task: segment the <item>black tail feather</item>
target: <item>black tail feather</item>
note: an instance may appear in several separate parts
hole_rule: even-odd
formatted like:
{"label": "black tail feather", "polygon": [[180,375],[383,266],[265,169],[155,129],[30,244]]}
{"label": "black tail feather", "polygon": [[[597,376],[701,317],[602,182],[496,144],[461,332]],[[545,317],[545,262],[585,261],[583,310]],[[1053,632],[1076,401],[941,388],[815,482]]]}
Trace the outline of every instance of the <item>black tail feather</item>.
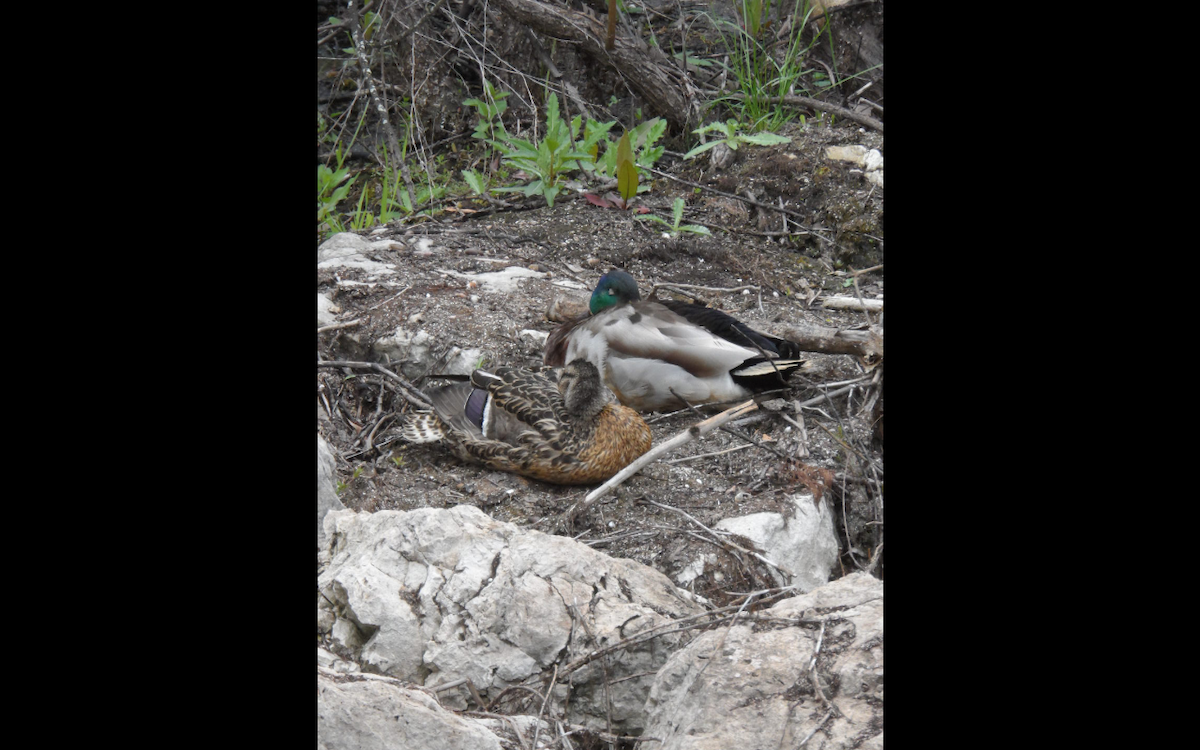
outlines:
{"label": "black tail feather", "polygon": [[795,372],[800,369],[806,364],[806,360],[792,359],[776,359],[759,357],[748,360],[730,373],[736,383],[752,391],[757,391],[786,386],[786,380]]}

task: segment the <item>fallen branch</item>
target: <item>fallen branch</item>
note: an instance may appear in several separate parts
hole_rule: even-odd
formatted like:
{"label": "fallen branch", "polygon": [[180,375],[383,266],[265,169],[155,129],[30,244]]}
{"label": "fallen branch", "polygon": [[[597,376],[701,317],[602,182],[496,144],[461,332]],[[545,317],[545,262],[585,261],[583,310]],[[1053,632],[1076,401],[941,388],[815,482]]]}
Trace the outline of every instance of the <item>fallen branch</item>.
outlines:
{"label": "fallen branch", "polygon": [[527,25],[540,34],[574,46],[601,65],[611,65],[629,85],[679,130],[689,130],[700,121],[702,110],[688,78],[682,75],[661,49],[647,45],[641,38],[626,34],[618,35],[612,50],[605,50],[606,24],[589,14],[539,0],[498,0],[495,4],[514,20]]}
{"label": "fallen branch", "polygon": [[538,737],[542,722],[542,718],[554,689],[555,684],[557,680],[558,664],[555,662],[553,675],[535,722],[535,729],[531,747],[536,750]]}
{"label": "fallen branch", "polygon": [[882,299],[861,299],[845,296],[834,296],[832,297],[823,297],[819,298],[822,306],[831,309],[838,309],[862,311],[877,312],[883,310],[884,302]]}
{"label": "fallen branch", "polygon": [[870,330],[803,329],[794,327],[784,327],[776,335],[796,344],[801,350],[831,354],[850,354],[870,360],[875,358],[882,359],[884,353],[883,336]]}
{"label": "fallen branch", "polygon": [[339,322],[317,328],[317,334],[330,331],[340,329],[356,326],[361,323],[361,318],[348,321]]}

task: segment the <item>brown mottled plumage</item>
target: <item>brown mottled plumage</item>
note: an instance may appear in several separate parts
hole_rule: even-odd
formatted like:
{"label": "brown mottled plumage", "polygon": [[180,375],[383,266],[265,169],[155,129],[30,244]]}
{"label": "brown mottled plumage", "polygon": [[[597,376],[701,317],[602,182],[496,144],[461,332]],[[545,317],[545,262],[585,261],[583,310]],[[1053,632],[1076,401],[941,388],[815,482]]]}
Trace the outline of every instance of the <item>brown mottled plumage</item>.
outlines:
{"label": "brown mottled plumage", "polygon": [[435,412],[409,416],[401,430],[401,438],[412,443],[443,442],[461,459],[555,484],[589,484],[606,480],[650,448],[651,431],[636,411],[611,401],[595,367],[583,359],[570,362],[563,369],[556,385],[544,375],[514,368],[498,368],[494,374],[477,369],[470,382],[443,387],[428,393]]}

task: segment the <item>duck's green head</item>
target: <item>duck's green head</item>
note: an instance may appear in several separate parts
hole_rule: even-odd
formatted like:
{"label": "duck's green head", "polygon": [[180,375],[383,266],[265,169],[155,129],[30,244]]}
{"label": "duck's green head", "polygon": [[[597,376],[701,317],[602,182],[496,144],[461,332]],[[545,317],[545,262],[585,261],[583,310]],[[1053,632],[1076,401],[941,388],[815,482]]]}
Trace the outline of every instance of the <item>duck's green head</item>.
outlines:
{"label": "duck's green head", "polygon": [[589,308],[593,316],[611,307],[628,302],[640,300],[640,295],[636,282],[630,274],[617,269],[612,269],[601,278],[590,299]]}

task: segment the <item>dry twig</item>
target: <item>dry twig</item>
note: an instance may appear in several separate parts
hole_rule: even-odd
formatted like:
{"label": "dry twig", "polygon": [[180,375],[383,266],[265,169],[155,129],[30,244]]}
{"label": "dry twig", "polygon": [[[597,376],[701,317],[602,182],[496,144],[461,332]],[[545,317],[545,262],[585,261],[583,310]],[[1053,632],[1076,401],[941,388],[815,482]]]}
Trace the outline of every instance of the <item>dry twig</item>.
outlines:
{"label": "dry twig", "polygon": [[420,390],[399,375],[380,364],[371,362],[338,360],[334,361],[318,360],[317,367],[348,367],[358,369],[366,369],[374,371],[386,376],[393,380],[398,386],[402,396],[410,403],[419,408],[432,410],[433,406]]}
{"label": "dry twig", "polygon": [[330,331],[352,327],[359,325],[363,319],[359,318],[354,320],[339,322],[317,328],[317,334]]}
{"label": "dry twig", "polygon": [[884,299],[866,299],[843,296],[827,296],[819,298],[823,307],[830,309],[876,312],[882,311],[884,307]]}

